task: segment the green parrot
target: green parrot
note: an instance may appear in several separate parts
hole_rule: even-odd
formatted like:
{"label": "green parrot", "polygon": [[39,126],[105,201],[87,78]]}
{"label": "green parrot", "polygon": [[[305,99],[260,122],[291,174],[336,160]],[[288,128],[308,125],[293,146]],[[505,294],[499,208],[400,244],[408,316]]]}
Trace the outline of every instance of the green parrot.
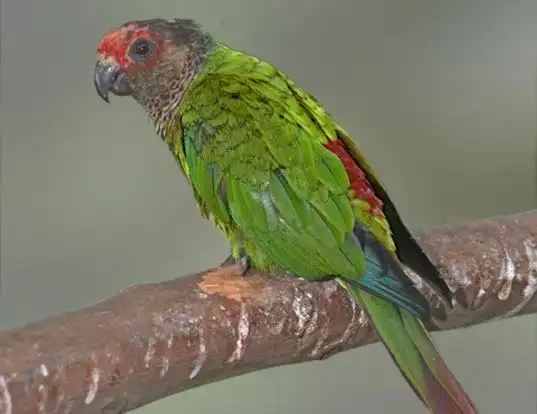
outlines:
{"label": "green parrot", "polygon": [[154,19],[128,22],[107,32],[100,41],[94,72],[94,83],[100,97],[109,103],[109,92],[119,96],[130,96],[143,107],[154,124],[156,132],[169,147],[189,181],[203,217],[211,220],[230,239],[231,255],[224,263],[240,263],[245,272],[251,267],[274,273],[284,271],[295,276],[313,281],[333,277],[368,314],[390,355],[417,396],[429,411],[435,413],[478,413],[476,408],[443,361],[424,325],[429,315],[428,303],[405,274],[404,268],[409,267],[419,274],[450,307],[452,297],[448,287],[403,223],[387,192],[347,133],[314,97],[298,86],[287,76],[268,62],[234,49],[216,40],[192,19]]}

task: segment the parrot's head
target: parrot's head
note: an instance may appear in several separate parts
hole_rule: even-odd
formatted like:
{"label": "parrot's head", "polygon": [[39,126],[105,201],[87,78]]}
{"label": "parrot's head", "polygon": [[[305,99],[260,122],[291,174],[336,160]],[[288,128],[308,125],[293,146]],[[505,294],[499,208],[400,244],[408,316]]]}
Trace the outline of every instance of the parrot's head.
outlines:
{"label": "parrot's head", "polygon": [[100,97],[108,103],[110,92],[118,96],[132,96],[153,116],[158,116],[157,112],[167,109],[180,99],[185,89],[192,80],[202,65],[213,42],[211,36],[202,30],[195,21],[188,19],[152,19],[140,21],[131,21],[109,31],[101,39],[98,46],[98,59],[94,68],[94,84]]}

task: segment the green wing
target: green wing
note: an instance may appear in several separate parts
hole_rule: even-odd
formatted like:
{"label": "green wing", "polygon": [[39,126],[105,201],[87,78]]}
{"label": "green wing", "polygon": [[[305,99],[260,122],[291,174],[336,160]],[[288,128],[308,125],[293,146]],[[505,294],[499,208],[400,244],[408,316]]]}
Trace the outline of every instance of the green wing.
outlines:
{"label": "green wing", "polygon": [[265,62],[251,59],[251,69],[243,66],[237,75],[232,60],[223,61],[216,73],[201,78],[188,93],[179,115],[182,128],[183,146],[175,149],[192,184],[202,211],[226,233],[234,246],[243,245],[256,267],[268,270],[284,269],[303,277],[313,279],[334,275],[351,280],[363,289],[421,316],[427,314],[427,304],[402,271],[394,252],[395,248],[386,218],[373,219],[364,202],[353,197],[349,189],[349,179],[341,159],[324,146],[329,140],[342,139],[344,133],[314,99],[295,86],[287,77]]}
{"label": "green wing", "polygon": [[181,114],[185,165],[199,201],[209,216],[236,239],[244,243],[256,267],[269,269],[284,268],[303,277],[314,278],[330,275],[346,275],[357,278],[364,273],[364,255],[354,233],[355,217],[351,200],[348,193],[349,181],[344,167],[339,158],[323,146],[329,136],[321,124],[310,116],[290,89],[286,78],[268,64],[256,61],[257,68],[248,72],[250,77],[225,74],[207,76],[194,87],[184,105]]}

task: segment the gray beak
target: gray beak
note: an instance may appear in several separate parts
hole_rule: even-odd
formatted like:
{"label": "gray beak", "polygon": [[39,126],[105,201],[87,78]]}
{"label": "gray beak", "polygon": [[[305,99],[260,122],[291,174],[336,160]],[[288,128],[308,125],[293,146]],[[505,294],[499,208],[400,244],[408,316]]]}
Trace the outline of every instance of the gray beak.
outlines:
{"label": "gray beak", "polygon": [[116,93],[122,72],[120,67],[118,64],[107,62],[97,61],[94,68],[94,84],[98,94],[105,102],[109,103],[109,92]]}

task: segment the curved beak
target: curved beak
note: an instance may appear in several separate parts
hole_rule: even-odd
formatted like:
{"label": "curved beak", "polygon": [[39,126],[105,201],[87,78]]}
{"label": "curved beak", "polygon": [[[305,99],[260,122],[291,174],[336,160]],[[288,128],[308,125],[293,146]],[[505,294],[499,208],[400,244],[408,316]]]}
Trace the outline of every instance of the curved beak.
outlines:
{"label": "curved beak", "polygon": [[103,100],[109,103],[109,98],[108,96],[110,92],[118,96],[125,96],[132,95],[134,92],[130,85],[128,78],[126,74],[117,63],[110,61],[102,60],[98,60],[94,68],[94,84],[98,94]]}
{"label": "curved beak", "polygon": [[96,63],[94,69],[94,84],[98,94],[105,102],[110,103],[108,95],[111,89],[114,93],[113,87],[116,83],[121,73],[121,69],[119,65],[115,63],[102,61],[98,60]]}

